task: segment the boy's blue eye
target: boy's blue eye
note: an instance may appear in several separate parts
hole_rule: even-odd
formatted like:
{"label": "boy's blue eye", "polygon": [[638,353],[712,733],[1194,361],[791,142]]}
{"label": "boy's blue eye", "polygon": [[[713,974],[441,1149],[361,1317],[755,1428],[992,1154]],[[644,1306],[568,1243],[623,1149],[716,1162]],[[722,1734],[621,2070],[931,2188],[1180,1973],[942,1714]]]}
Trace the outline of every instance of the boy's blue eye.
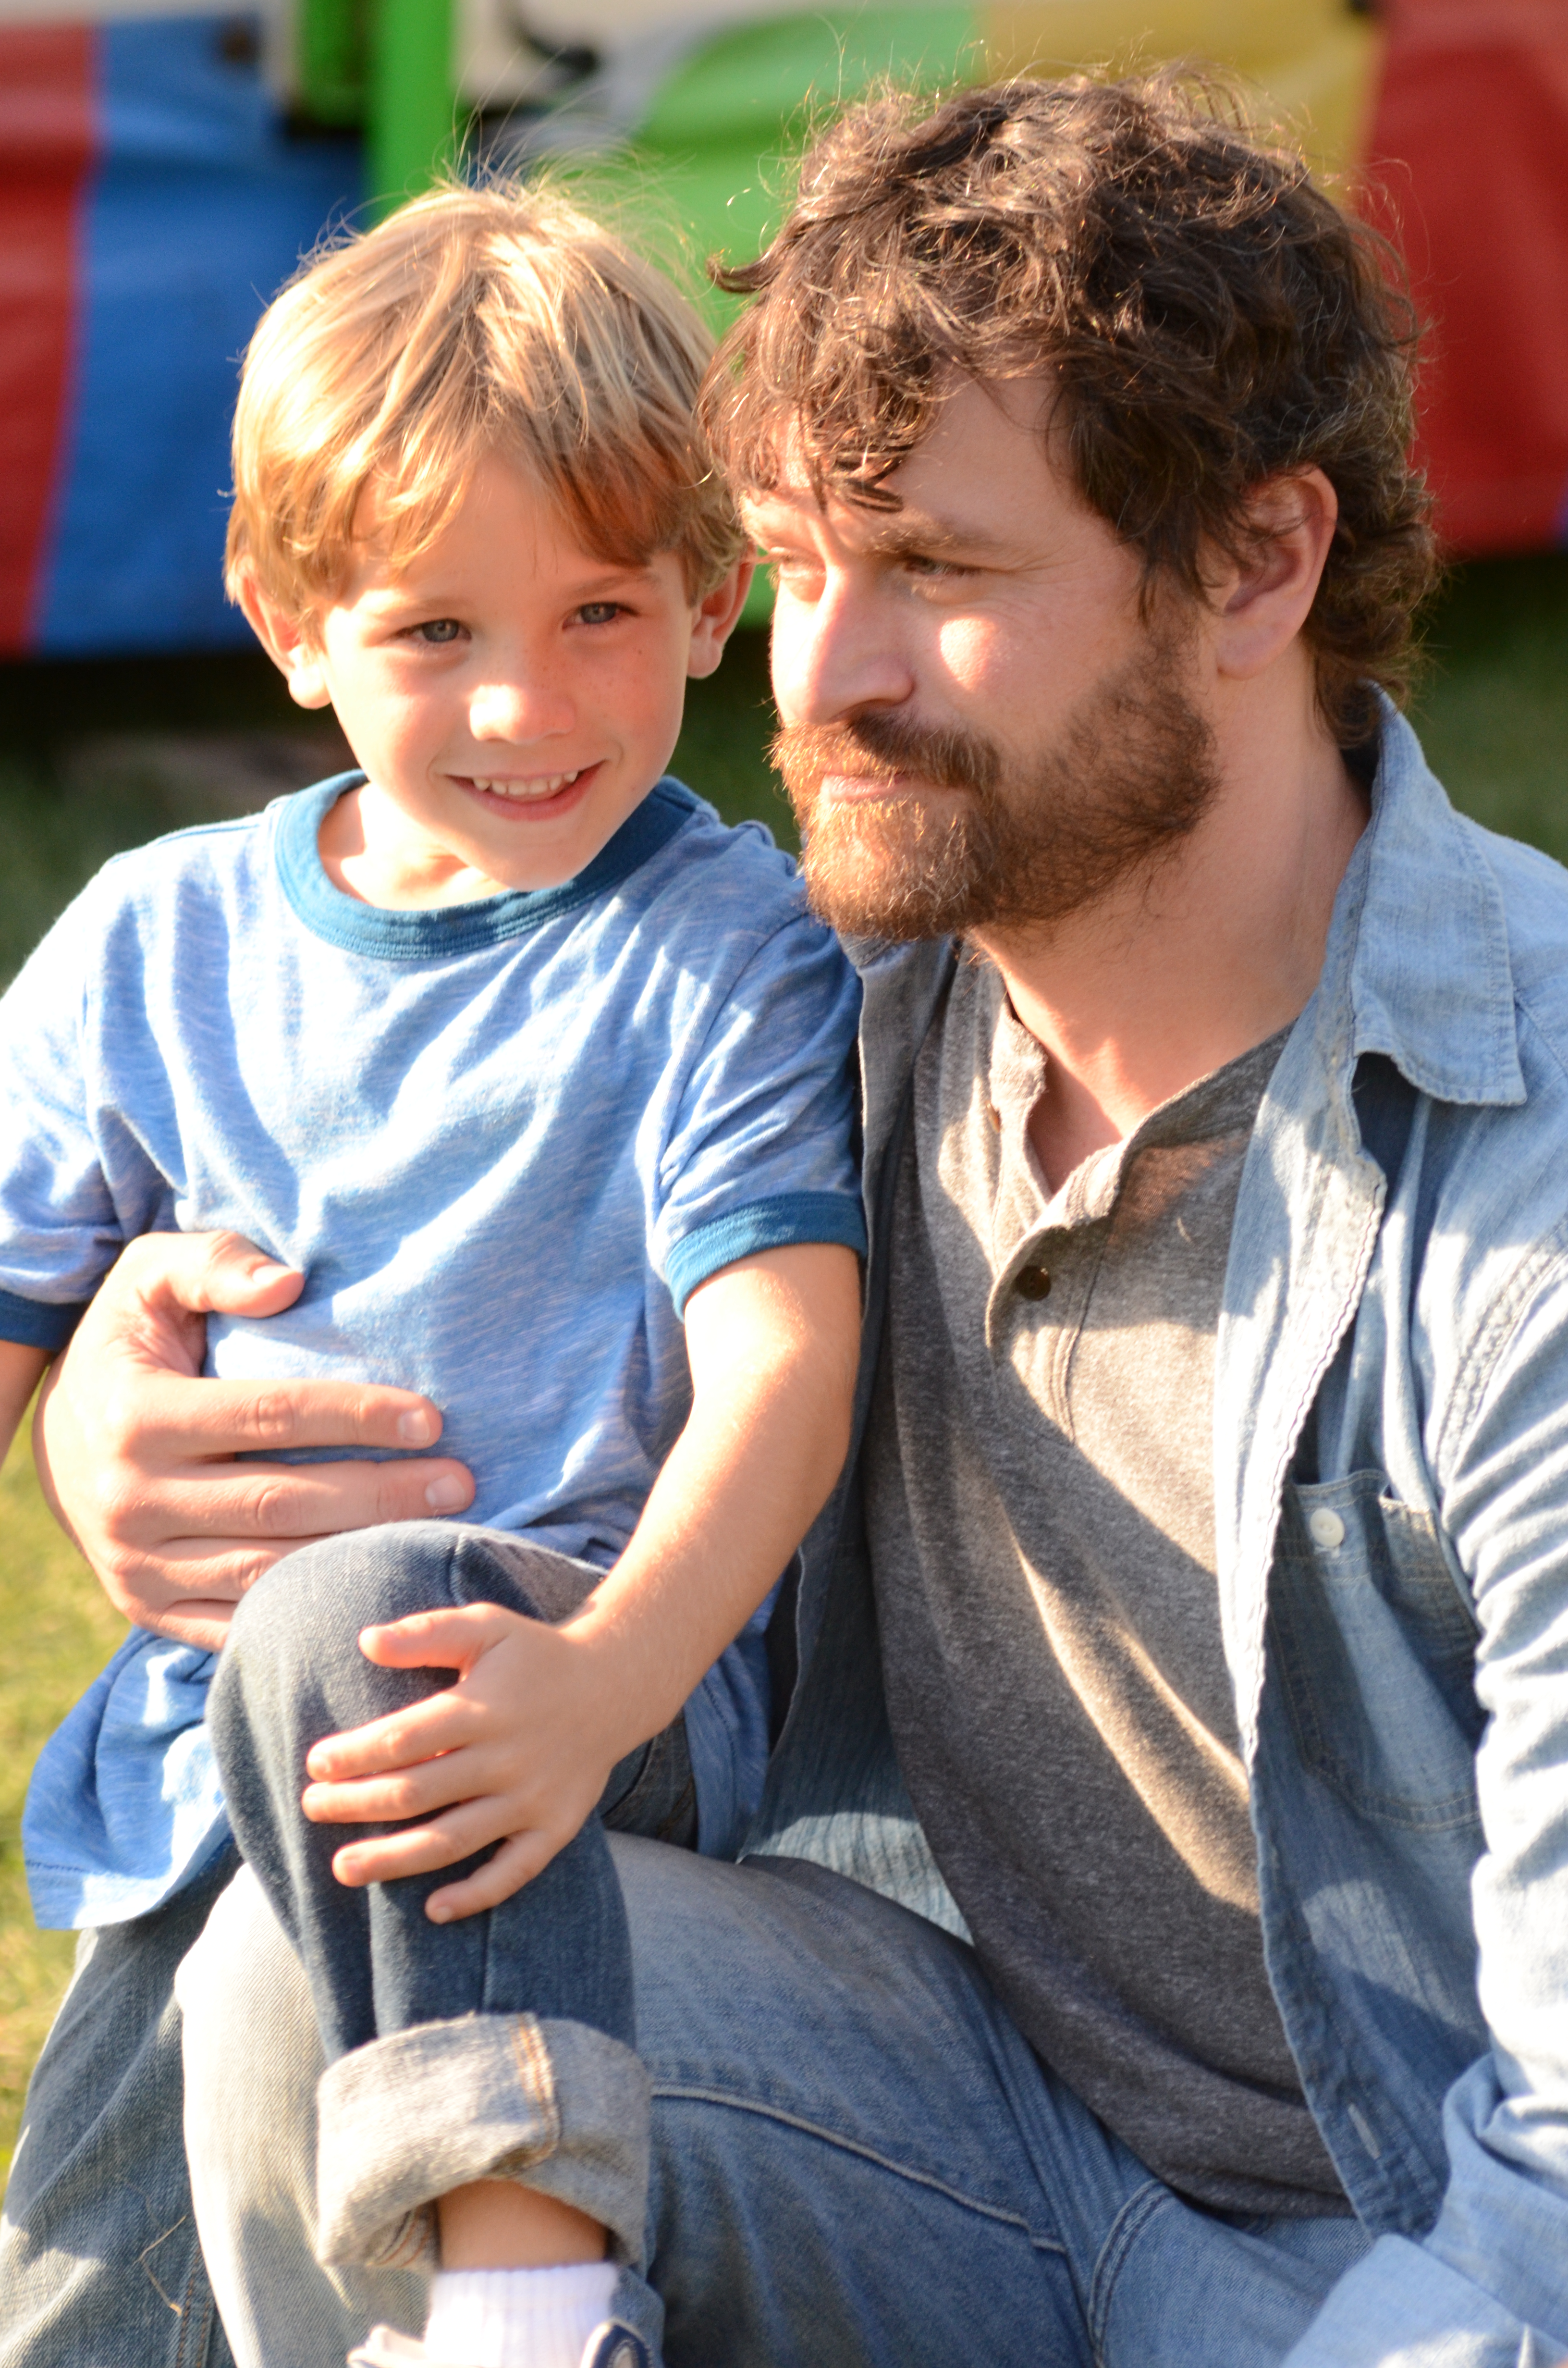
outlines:
{"label": "boy's blue eye", "polygon": [[621,613],[620,604],[609,601],[583,604],[577,613],[582,621],[590,625],[607,623]]}
{"label": "boy's blue eye", "polygon": [[439,646],[449,644],[460,636],[462,629],[457,620],[442,619],[425,622],[415,629],[416,636],[429,644]]}

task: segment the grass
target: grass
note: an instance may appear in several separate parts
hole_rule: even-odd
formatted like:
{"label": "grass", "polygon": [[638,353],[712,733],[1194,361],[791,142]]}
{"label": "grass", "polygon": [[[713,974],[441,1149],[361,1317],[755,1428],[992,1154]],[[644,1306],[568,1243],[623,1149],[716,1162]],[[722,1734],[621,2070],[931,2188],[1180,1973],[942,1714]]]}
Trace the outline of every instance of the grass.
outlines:
{"label": "grass", "polygon": [[[233,807],[233,801],[119,756],[112,791],[94,782],[92,752],[108,734],[297,733],[301,722],[264,659],[235,657],[0,668],[0,981],[9,977],[68,897],[113,850]],[[1490,826],[1531,841],[1568,863],[1568,553],[1475,564],[1456,577],[1428,625],[1431,666],[1415,709],[1431,761],[1458,803]],[[0,1734],[6,1775],[0,1804],[0,2155],[7,2160],[26,2076],[69,1969],[71,1936],[36,1933],[28,1910],[17,1839],[22,1795],[35,1751],[123,1633],[85,1567],[46,1516],[24,1450],[16,1448],[0,1475],[0,1612],[9,1645],[0,1674]],[[787,842],[793,832],[766,760],[771,720],[762,638],[750,633],[739,638],[717,677],[694,687],[675,768],[733,819],[757,814]]]}
{"label": "grass", "polygon": [[24,1436],[19,1438],[0,1472],[0,1618],[7,1645],[0,1665],[0,2159],[8,2164],[27,2078],[69,1973],[75,1937],[68,1932],[38,1932],[31,1922],[21,1859],[19,1830],[23,1796],[36,1751],[126,1632],[85,1565],[56,1529],[38,1491]]}
{"label": "grass", "polygon": [[1534,844],[1568,864],[1568,552],[1475,564],[1456,577],[1430,622],[1426,640],[1431,669],[1415,703],[1414,716],[1434,768],[1458,805],[1491,828]]}

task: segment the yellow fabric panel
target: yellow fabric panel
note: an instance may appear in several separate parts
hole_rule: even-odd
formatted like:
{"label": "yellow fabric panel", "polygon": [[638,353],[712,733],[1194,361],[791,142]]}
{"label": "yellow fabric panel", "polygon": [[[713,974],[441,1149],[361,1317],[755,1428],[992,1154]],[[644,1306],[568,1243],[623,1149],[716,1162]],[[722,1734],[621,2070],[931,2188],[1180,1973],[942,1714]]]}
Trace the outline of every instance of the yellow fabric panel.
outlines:
{"label": "yellow fabric panel", "polygon": [[1329,173],[1353,170],[1364,158],[1375,98],[1381,40],[1369,17],[1353,14],[1345,0],[993,0],[977,10],[989,74],[1146,66],[1174,59],[1192,59],[1233,69],[1256,87],[1257,124],[1299,138],[1315,169]]}

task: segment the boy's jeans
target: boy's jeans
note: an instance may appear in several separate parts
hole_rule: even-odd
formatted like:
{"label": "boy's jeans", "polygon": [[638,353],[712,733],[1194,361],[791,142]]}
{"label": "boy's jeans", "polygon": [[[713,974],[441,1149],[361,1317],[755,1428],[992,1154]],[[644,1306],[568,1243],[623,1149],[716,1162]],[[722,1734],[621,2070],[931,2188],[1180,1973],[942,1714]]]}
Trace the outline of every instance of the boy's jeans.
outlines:
{"label": "boy's jeans", "polygon": [[[349,1894],[329,1873],[343,1830],[306,1828],[297,1808],[304,1750],[318,1735],[384,1711],[406,1674],[373,1669],[353,1642],[361,1625],[407,1608],[501,1592],[483,1539],[437,1525],[336,1542],[289,1559],[243,1607],[212,1711],[235,1826],[256,1872],[233,1885],[183,1969],[188,2135],[198,2224],[240,2368],[335,2368],[372,2317],[416,2328],[434,2197],[476,2176],[510,2176],[564,2197],[606,2221],[623,2270],[615,2306],[679,2368],[1264,2368],[1281,2360],[1368,2240],[1351,2218],[1236,2222],[1190,2208],[1160,2183],[1035,2059],[988,1988],[969,1949],[900,1908],[824,1870],[780,1861],[733,1868],[588,1827],[546,1877],[491,1915],[437,1930],[421,1912],[435,1876]],[[318,2182],[311,2177],[314,2076],[324,2056]],[[542,1609],[542,1572],[517,1566],[510,1577]],[[644,2115],[653,2099],[651,2182]]]}
{"label": "boy's jeans", "polygon": [[382,1668],[365,1658],[357,1641],[364,1627],[448,1606],[494,1601],[530,1617],[559,1618],[576,1607],[600,1575],[590,1566],[502,1532],[435,1523],[369,1531],[290,1555],[239,1606],[210,1697],[209,1718],[236,1841],[297,1952],[311,1991],[326,2069],[320,2089],[318,2244],[324,2260],[339,2265],[434,2266],[434,2198],[474,2178],[515,2176],[604,2222],[623,2261],[641,2255],[647,2181],[648,2081],[637,2054],[629,1932],[601,1819],[679,1841],[695,1839],[694,1790],[680,1722],[619,1764],[596,1816],[538,1876],[496,1908],[440,1927],[424,1913],[428,1895],[487,1855],[426,1874],[351,1890],[335,1880],[331,1859],[361,1827],[307,1823],[299,1804],[313,1743],[426,1698],[451,1681],[449,1670]]}
{"label": "boy's jeans", "polygon": [[[82,1935],[75,1976],[33,2075],[0,2232],[0,2368],[229,2368],[230,2351],[215,2310],[193,2222],[181,2129],[181,2058],[173,1975],[239,1862],[232,1850],[206,1877],[147,1917]],[[430,1524],[412,1531],[395,1563],[410,1590],[400,1601],[377,1580],[368,1588],[366,1619],[455,1600],[436,1582],[456,1562],[460,1586],[490,1600],[518,1600],[516,1572],[529,1559],[540,1607],[557,1617],[574,1608],[601,1574],[504,1536]],[[612,1773],[601,1808],[608,1822],[687,1842],[695,1837],[695,1802],[680,1723]],[[309,1694],[314,1645],[327,1632],[307,1598],[323,1570],[307,1556],[288,1598],[303,1616],[299,1634],[267,1636],[274,1677],[289,1665],[302,1703]],[[313,2184],[313,2089],[320,2060],[312,2052],[301,2111],[311,2115],[307,2160],[290,2157],[290,2116],[283,2111],[256,2165],[284,2191],[307,2171]],[[347,1608],[357,1568],[363,1588],[368,1561],[358,1539],[330,1550],[330,1596]],[[626,2009],[625,1944],[601,1952],[602,2017]],[[369,1669],[355,1643],[357,1614],[346,1607],[341,1701],[349,1705],[356,1678]],[[416,2326],[423,2311],[423,2282],[407,2277],[395,2317]],[[588,1889],[608,1905],[617,1934],[621,1914],[612,1878],[605,1872]],[[604,1857],[597,1826],[577,1850],[589,1866]],[[347,2271],[340,2281],[347,2308],[365,2285]],[[268,2008],[256,2000],[246,2037],[256,2039]],[[319,1733],[353,1721],[323,1708]],[[330,1884],[334,1906],[365,1899]],[[263,2048],[256,2080],[270,2081],[274,2068]],[[255,1631],[267,1582],[244,1621]],[[436,1933],[420,1915],[413,1925],[418,1937]],[[287,1967],[290,1999],[299,1976],[291,1960]],[[272,2354],[273,2368],[293,2368],[286,2354]],[[606,2040],[607,2052],[626,2062],[626,2050]],[[403,2000],[411,2016],[423,2010],[416,1996]],[[595,2012],[584,1987],[577,2010]]]}

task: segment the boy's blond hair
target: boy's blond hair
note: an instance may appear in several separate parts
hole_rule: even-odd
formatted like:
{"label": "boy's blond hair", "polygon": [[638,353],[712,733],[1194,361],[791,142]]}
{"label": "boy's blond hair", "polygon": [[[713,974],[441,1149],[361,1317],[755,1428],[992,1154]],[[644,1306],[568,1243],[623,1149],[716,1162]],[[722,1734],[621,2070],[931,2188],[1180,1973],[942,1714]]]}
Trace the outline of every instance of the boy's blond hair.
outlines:
{"label": "boy's blond hair", "polygon": [[693,599],[716,585],[744,546],[730,500],[710,462],[693,415],[711,341],[697,313],[662,275],[559,195],[502,185],[444,188],[405,205],[375,228],[316,254],[264,314],[247,350],[233,428],[233,492],[224,578],[232,598],[246,578],[306,625],[347,579],[359,502],[374,488],[378,531],[402,557],[426,548],[451,516],[475,462],[494,451],[521,464],[596,556],[639,565],[659,552],[677,553]]}

